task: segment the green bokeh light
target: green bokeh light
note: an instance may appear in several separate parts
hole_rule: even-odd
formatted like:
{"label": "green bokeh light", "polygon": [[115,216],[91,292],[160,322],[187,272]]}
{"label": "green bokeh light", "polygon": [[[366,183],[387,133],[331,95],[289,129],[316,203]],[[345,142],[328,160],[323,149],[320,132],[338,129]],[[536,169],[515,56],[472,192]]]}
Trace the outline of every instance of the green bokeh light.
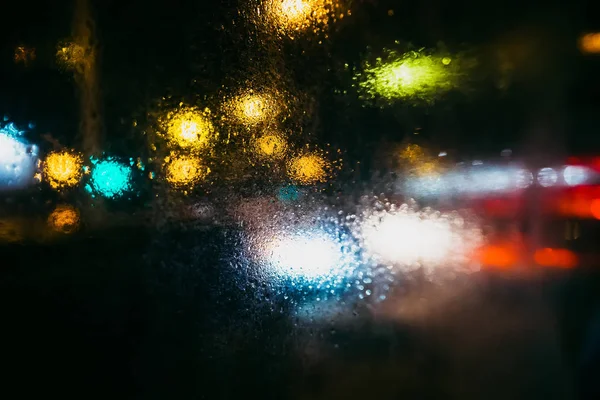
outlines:
{"label": "green bokeh light", "polygon": [[366,63],[363,73],[356,74],[354,78],[357,82],[361,98],[368,100],[391,102],[398,100],[420,100],[428,102],[434,101],[439,95],[456,87],[458,83],[458,75],[455,69],[455,64],[451,58],[433,55],[428,55],[422,52],[413,51],[401,54],[394,51],[387,51],[385,57],[376,59],[374,64]]}

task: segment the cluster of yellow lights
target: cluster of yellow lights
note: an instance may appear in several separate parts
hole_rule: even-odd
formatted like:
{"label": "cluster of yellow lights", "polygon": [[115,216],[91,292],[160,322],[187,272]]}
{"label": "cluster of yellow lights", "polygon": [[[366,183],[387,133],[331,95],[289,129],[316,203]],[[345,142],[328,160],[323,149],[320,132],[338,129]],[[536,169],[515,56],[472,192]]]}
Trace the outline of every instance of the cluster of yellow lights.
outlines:
{"label": "cluster of yellow lights", "polygon": [[255,150],[258,155],[264,158],[273,159],[280,159],[284,157],[287,151],[287,147],[288,147],[286,139],[280,134],[276,133],[268,133],[256,139],[255,144]]}
{"label": "cluster of yellow lights", "polygon": [[166,133],[169,144],[183,149],[194,150],[199,150],[208,147],[212,142],[216,134],[214,126],[210,118],[210,110],[206,109],[203,112],[195,108],[188,107],[171,112],[162,120],[163,128]]}
{"label": "cluster of yellow lights", "polygon": [[210,172],[210,168],[204,166],[198,158],[182,155],[169,157],[165,159],[166,180],[172,185],[177,188],[191,188],[201,180],[205,179]]}
{"label": "cluster of yellow lights", "polygon": [[326,181],[328,177],[328,173],[331,168],[330,163],[325,158],[318,154],[313,153],[298,156],[289,161],[288,170],[289,177],[301,184],[312,184]]}
{"label": "cluster of yellow lights", "polygon": [[49,216],[47,221],[48,225],[52,230],[63,233],[71,233],[77,230],[79,226],[80,216],[79,211],[71,205],[58,205]]}
{"label": "cluster of yellow lights", "polygon": [[58,189],[75,186],[79,181],[82,175],[82,171],[83,161],[81,156],[67,151],[62,152],[56,152],[49,154],[44,163],[44,174],[48,182],[53,189]]}
{"label": "cluster of yellow lights", "polygon": [[341,0],[265,0],[263,4],[269,20],[268,23],[280,32],[288,35],[292,35],[296,32],[305,31],[312,28],[315,33],[324,26],[328,25],[330,21],[334,21],[338,18],[343,18],[344,14],[340,13],[341,5]]}
{"label": "cluster of yellow lights", "polygon": [[592,54],[593,53],[600,53],[600,33],[589,33],[582,36],[579,43],[580,50],[584,53]]}
{"label": "cluster of yellow lights", "polygon": [[84,63],[86,59],[86,52],[84,47],[76,43],[71,42],[69,43],[65,43],[58,46],[56,54],[57,62],[61,65],[67,68],[73,69]]}

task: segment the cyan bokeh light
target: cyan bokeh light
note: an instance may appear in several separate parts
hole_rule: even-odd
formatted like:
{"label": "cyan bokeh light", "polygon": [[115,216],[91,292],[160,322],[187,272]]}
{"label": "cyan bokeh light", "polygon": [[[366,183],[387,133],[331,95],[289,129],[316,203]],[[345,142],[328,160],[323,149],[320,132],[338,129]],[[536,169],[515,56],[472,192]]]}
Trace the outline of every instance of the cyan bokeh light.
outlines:
{"label": "cyan bokeh light", "polygon": [[90,189],[107,198],[115,198],[121,196],[131,189],[131,170],[128,166],[111,159],[101,161],[97,161],[92,172]]}

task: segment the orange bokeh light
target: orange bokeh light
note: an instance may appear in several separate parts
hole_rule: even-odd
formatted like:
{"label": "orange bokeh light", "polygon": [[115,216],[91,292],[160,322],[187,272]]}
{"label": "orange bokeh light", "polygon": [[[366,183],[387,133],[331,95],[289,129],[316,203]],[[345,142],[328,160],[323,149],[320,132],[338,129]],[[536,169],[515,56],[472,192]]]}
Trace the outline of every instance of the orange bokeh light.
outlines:
{"label": "orange bokeh light", "polygon": [[600,219],[600,199],[594,199],[590,204],[589,210],[592,216],[597,219]]}
{"label": "orange bokeh light", "polygon": [[507,245],[503,246],[499,245],[491,245],[483,248],[478,251],[477,259],[482,263],[484,267],[506,268],[513,267],[519,260],[519,253],[514,245]]}
{"label": "orange bokeh light", "polygon": [[577,266],[579,262],[578,256],[574,253],[566,249],[542,248],[544,249],[538,249],[534,254],[534,260],[538,265],[547,267],[570,268]]}
{"label": "orange bokeh light", "polygon": [[593,53],[600,53],[600,33],[590,33],[583,35],[580,39],[579,47],[582,52],[590,54]]}

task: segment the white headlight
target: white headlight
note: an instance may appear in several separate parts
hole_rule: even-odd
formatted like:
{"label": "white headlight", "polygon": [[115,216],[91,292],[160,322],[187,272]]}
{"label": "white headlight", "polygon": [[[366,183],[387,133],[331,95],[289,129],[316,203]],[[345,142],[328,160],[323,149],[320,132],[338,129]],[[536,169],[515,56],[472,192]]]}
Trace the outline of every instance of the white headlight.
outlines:
{"label": "white headlight", "polygon": [[341,245],[332,238],[321,232],[305,232],[274,239],[267,244],[266,249],[268,261],[282,274],[292,276],[310,278],[315,278],[329,275],[337,269],[343,261],[343,254],[341,249]]}
{"label": "white headlight", "polygon": [[581,166],[566,166],[563,171],[563,177],[566,184],[570,186],[573,186],[582,184],[588,180],[590,174],[589,170],[585,167]]}

